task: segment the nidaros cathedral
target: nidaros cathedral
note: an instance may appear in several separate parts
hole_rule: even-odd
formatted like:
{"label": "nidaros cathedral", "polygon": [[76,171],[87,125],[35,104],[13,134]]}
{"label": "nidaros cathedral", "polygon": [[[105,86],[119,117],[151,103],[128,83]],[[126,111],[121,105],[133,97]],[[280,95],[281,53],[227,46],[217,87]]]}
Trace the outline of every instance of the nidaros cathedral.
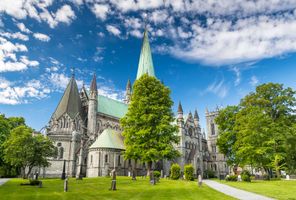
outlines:
{"label": "nidaros cathedral", "polygon": [[[104,176],[109,174],[115,167],[118,175],[130,175],[134,166],[138,175],[143,175],[146,170],[146,163],[137,162],[136,165],[134,160],[124,160],[123,153],[125,151],[124,140],[121,134],[122,132],[119,121],[126,113],[131,99],[132,89],[131,83],[128,79],[126,87],[126,94],[124,102],[112,99],[99,94],[97,90],[96,75],[93,76],[89,91],[84,86],[79,90],[73,74],[68,84],[60,101],[50,119],[48,126],[47,135],[54,143],[56,150],[56,156],[49,159],[51,164],[50,166],[42,170],[43,175],[49,177],[60,177],[64,169],[68,176],[77,177],[82,176],[91,177]],[[181,153],[180,157],[173,160],[163,160],[153,164],[153,168],[162,172],[162,174],[168,176],[170,167],[172,163],[178,163],[183,171],[184,164],[192,164],[195,170],[195,174],[202,174],[209,170],[215,171],[216,176],[225,176],[229,171],[224,155],[219,153],[216,143],[218,134],[218,129],[214,121],[218,113],[217,111],[212,112],[206,111],[207,133],[207,138],[201,130],[198,112],[196,111],[184,114],[181,103],[179,102],[175,123],[178,127],[177,133],[180,137],[180,143],[174,147]],[[150,47],[148,39],[148,33],[146,29],[143,36],[143,41],[138,66],[137,79],[146,73],[150,76],[155,76],[154,69]]]}

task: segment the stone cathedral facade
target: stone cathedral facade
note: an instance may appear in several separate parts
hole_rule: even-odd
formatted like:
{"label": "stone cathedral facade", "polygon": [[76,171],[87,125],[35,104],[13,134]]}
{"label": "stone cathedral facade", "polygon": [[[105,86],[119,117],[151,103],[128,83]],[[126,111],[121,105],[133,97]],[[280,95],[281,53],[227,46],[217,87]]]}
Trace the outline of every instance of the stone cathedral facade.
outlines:
{"label": "stone cathedral facade", "polygon": [[[122,130],[118,121],[126,114],[131,97],[132,91],[132,83],[128,80],[126,88],[126,96],[123,102],[106,97],[98,94],[96,79],[96,75],[93,76],[89,91],[84,86],[79,90],[73,74],[56,109],[50,118],[47,131],[47,135],[54,143],[56,150],[56,157],[49,158],[51,165],[50,167],[43,169],[43,175],[49,177],[60,177],[64,166],[67,175],[73,177],[85,176],[90,177],[104,176],[109,174],[112,169],[116,168],[118,175],[130,175],[133,167],[135,167],[138,175],[144,174],[146,169],[146,163],[135,162],[134,160],[123,160],[123,153],[125,149],[124,143],[124,139],[121,134]],[[202,133],[199,121],[199,116],[196,110],[187,114],[183,113],[182,105],[179,103],[176,119],[174,123],[179,129],[180,143],[174,147],[181,152],[181,157],[174,160],[163,160],[153,164],[154,169],[162,171],[164,175],[169,175],[169,170],[172,163],[178,163],[183,170],[184,164],[192,164],[195,170],[195,174],[201,174],[206,170],[212,169],[218,173],[217,160],[221,159],[213,148],[217,131],[213,134],[211,126],[213,122],[214,115],[207,113],[208,132],[209,138],[207,139],[204,132]],[[146,73],[151,76],[155,76],[154,69],[150,47],[148,39],[147,29],[144,33],[142,47],[138,66],[137,79]],[[223,173],[227,173],[225,168],[223,168]]]}

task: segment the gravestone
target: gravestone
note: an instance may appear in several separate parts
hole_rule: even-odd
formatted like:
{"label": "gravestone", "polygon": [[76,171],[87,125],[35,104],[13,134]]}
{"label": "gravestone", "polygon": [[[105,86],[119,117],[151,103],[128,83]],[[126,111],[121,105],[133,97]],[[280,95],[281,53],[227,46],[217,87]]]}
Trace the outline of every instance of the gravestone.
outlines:
{"label": "gravestone", "polygon": [[66,160],[64,160],[63,167],[63,169],[61,177],[62,180],[65,180],[66,176],[66,171],[65,173],[66,169]]}
{"label": "gravestone", "polygon": [[68,178],[66,177],[64,181],[64,192],[67,192],[68,190]]}
{"label": "gravestone", "polygon": [[41,188],[42,188],[42,181],[39,181],[38,187]]}
{"label": "gravestone", "polygon": [[151,185],[155,185],[156,184],[154,175],[154,171],[152,171],[154,170],[150,171],[150,181]]}
{"label": "gravestone", "polygon": [[238,175],[237,181],[238,180],[240,183],[242,180],[241,175]]}
{"label": "gravestone", "polygon": [[290,180],[290,176],[287,174],[286,176],[286,180]]}
{"label": "gravestone", "polygon": [[111,171],[112,175],[112,179],[111,186],[110,190],[116,190],[116,170],[114,169]]}
{"label": "gravestone", "polygon": [[202,185],[202,177],[199,173],[198,178],[198,186],[201,187]]}

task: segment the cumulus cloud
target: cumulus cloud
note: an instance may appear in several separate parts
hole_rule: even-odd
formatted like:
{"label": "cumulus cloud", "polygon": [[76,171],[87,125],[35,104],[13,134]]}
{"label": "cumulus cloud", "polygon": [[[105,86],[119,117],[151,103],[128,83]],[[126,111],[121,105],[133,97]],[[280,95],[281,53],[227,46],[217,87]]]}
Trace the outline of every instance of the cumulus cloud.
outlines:
{"label": "cumulus cloud", "polygon": [[9,39],[16,39],[26,41],[30,40],[29,39],[29,37],[28,36],[23,34],[19,32],[14,33],[6,32],[0,32],[0,35]]}
{"label": "cumulus cloud", "polygon": [[120,36],[121,32],[116,26],[111,25],[107,25],[106,28],[108,32],[116,36]]}
{"label": "cumulus cloud", "polygon": [[33,36],[37,39],[41,41],[46,42],[50,41],[50,37],[48,35],[40,33],[34,33]]}
{"label": "cumulus cloud", "polygon": [[0,77],[0,104],[8,104],[13,105],[17,104],[28,103],[32,100],[35,99],[39,99],[47,97],[51,90],[40,82],[39,80],[34,80],[36,79],[26,82],[25,84],[21,85],[18,83],[9,81],[2,77]]}
{"label": "cumulus cloud", "polygon": [[94,13],[96,17],[102,19],[100,20],[105,20],[107,16],[109,10],[109,6],[104,4],[95,4],[91,9],[93,13]]}
{"label": "cumulus cloud", "polygon": [[31,31],[26,27],[24,23],[18,23],[16,24],[17,26],[20,30],[21,31],[25,33],[31,33]]}
{"label": "cumulus cloud", "polygon": [[[24,19],[29,17],[38,21],[39,22],[43,21],[49,24],[50,27],[52,28],[56,27],[59,23],[63,23],[70,24],[76,17],[74,12],[70,5],[64,5],[58,8],[56,12],[48,9],[53,4],[54,0],[44,0],[40,1],[30,0],[17,0],[13,1],[9,0],[0,0],[0,13],[5,13],[17,19]],[[24,32],[29,33],[29,31],[19,24],[19,28]]]}

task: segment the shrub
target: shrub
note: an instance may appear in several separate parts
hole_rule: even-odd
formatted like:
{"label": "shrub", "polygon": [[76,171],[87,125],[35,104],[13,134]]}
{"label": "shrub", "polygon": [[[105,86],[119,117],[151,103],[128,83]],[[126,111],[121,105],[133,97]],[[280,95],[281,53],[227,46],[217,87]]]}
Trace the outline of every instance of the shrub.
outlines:
{"label": "shrub", "polygon": [[193,181],[194,179],[194,169],[192,165],[190,163],[189,165],[185,165],[184,167],[184,171],[185,179],[189,181]]}
{"label": "shrub", "polygon": [[251,182],[251,177],[246,174],[242,174],[244,175],[241,175],[243,181],[247,182]]}
{"label": "shrub", "polygon": [[29,180],[31,186],[32,184],[34,186],[35,185],[39,185],[40,181],[38,180]]}
{"label": "shrub", "polygon": [[204,173],[204,178],[216,178],[215,173],[213,170],[205,170]]}
{"label": "shrub", "polygon": [[155,170],[154,172],[153,170],[154,176],[154,177],[159,178],[160,178],[161,174],[159,171]]}
{"label": "shrub", "polygon": [[265,174],[261,177],[263,177],[263,180],[270,180],[270,178],[268,174]]}
{"label": "shrub", "polygon": [[170,178],[174,180],[176,180],[180,178],[181,171],[180,173],[181,169],[180,166],[177,164],[173,164],[171,167],[171,174]]}
{"label": "shrub", "polygon": [[225,180],[228,181],[237,181],[238,176],[236,175],[230,175],[226,177]]}
{"label": "shrub", "polygon": [[251,175],[251,174],[248,170],[244,170],[241,172],[241,176],[246,175],[250,177]]}

